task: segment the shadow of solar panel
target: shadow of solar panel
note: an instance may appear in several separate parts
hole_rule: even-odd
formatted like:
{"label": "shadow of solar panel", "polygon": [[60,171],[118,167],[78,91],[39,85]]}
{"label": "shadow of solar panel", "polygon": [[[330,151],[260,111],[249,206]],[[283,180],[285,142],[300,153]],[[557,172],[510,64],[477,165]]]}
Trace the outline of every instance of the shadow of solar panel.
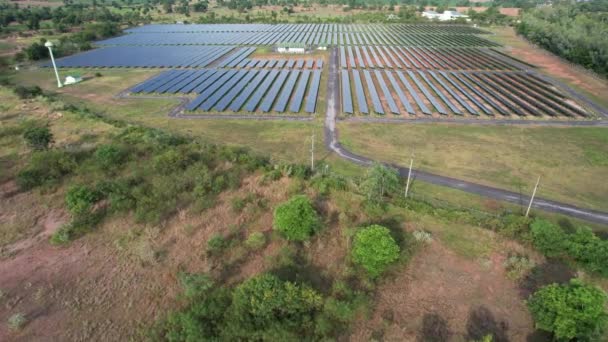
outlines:
{"label": "shadow of solar panel", "polygon": [[300,112],[301,107],[310,76],[310,70],[304,70],[301,77],[290,105],[290,111],[296,113]]}
{"label": "shadow of solar panel", "polygon": [[320,82],[321,74],[321,70],[314,70],[310,88],[306,99],[305,110],[308,113],[314,113],[316,108],[317,98]]}

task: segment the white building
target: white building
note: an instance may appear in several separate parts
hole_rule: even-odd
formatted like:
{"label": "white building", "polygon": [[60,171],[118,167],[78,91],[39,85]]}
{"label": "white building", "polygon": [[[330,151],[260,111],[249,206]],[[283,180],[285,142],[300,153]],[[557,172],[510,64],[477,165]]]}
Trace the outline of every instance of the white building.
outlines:
{"label": "white building", "polygon": [[277,52],[281,53],[298,54],[302,54],[306,52],[306,45],[304,44],[292,43],[286,43],[284,44],[279,44],[277,47]]}
{"label": "white building", "polygon": [[445,11],[441,14],[437,12],[433,11],[425,11],[422,13],[422,17],[425,17],[432,20],[447,21],[454,20],[462,18],[467,20],[468,22],[469,20],[469,16],[459,13],[461,12],[455,11]]}
{"label": "white building", "polygon": [[422,17],[425,17],[429,19],[438,19],[440,15],[438,12],[432,11],[423,11],[422,13]]}
{"label": "white building", "polygon": [[66,76],[64,83],[64,85],[68,85],[78,83],[82,81],[82,77],[80,75],[76,74],[72,75],[70,75]]}

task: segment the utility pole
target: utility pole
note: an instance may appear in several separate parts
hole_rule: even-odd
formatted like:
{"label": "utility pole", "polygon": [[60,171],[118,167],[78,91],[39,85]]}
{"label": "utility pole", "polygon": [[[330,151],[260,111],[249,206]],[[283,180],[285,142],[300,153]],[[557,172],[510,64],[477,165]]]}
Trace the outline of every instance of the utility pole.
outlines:
{"label": "utility pole", "polygon": [[404,193],[406,199],[407,198],[409,189],[410,182],[412,170],[413,164],[413,157],[410,159],[410,163],[408,171],[408,175],[406,183],[405,194]]}
{"label": "utility pole", "polygon": [[314,149],[315,135],[313,132],[311,140],[311,151],[310,149],[311,155],[311,170],[314,171]]}
{"label": "utility pole", "polygon": [[539,185],[540,179],[540,175],[538,178],[532,194],[528,207],[526,211],[525,217],[528,217],[530,211]]}
{"label": "utility pole", "polygon": [[61,82],[56,65],[53,54],[52,49],[53,45],[52,42],[48,41],[45,43],[45,47],[47,47],[49,51],[52,63],[59,88],[63,87],[63,85]]}

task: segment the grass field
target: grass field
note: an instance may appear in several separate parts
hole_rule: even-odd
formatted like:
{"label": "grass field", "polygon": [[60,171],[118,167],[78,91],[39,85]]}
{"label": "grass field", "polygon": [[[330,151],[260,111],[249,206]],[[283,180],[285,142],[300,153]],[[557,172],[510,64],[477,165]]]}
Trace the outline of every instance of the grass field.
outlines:
{"label": "grass field", "polygon": [[342,122],[338,124],[342,144],[353,152],[385,161],[407,166],[411,153],[415,154],[415,168],[498,187],[517,192],[530,193],[537,177],[542,176],[539,196],[599,210],[608,210],[608,184],[604,179],[608,171],[608,128],[583,128],[475,126],[441,124],[437,125],[373,124]]}

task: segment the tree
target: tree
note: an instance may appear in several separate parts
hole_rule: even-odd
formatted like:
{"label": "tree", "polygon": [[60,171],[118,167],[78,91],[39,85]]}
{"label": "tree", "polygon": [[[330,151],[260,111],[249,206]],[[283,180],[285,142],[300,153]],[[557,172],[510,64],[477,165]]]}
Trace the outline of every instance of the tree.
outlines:
{"label": "tree", "polygon": [[287,240],[294,241],[303,241],[309,239],[318,229],[320,224],[318,216],[309,199],[303,195],[298,195],[293,197],[288,201],[280,205],[275,209],[273,225],[275,229],[283,234]]}
{"label": "tree", "polygon": [[399,178],[396,170],[387,167],[380,163],[376,163],[367,171],[365,179],[361,185],[361,187],[365,194],[368,201],[375,204],[380,204],[386,195],[393,193],[398,189],[399,183]]}
{"label": "tree", "polygon": [[110,170],[119,166],[120,163],[122,162],[126,155],[125,151],[119,146],[115,145],[101,145],[95,152],[95,158],[97,163],[105,170]]}
{"label": "tree", "polygon": [[399,258],[400,249],[387,228],[379,225],[372,225],[358,231],[355,236],[352,253],[352,258],[355,263],[363,267],[372,278],[376,278],[385,271],[388,266]]}
{"label": "tree", "polygon": [[580,279],[572,279],[569,284],[558,285],[554,284],[543,287],[531,296],[527,303],[536,323],[536,328],[553,333],[558,340],[569,340],[576,339],[580,341],[586,341],[595,340],[603,330],[608,316],[605,310],[606,294],[601,290],[593,286],[585,284]]}
{"label": "tree", "polygon": [[23,136],[29,146],[35,150],[43,150],[48,149],[49,145],[53,142],[53,136],[51,132],[48,127],[44,126],[34,126],[28,128],[24,131]]}

